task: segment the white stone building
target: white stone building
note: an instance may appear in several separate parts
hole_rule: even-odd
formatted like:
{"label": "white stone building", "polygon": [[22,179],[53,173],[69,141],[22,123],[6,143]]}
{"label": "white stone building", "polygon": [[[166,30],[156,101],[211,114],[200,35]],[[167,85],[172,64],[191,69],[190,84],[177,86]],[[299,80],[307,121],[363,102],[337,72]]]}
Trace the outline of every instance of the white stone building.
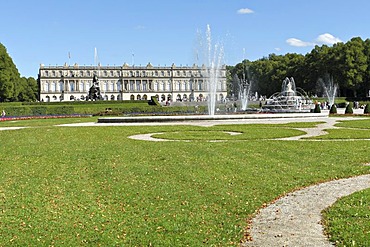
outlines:
{"label": "white stone building", "polygon": [[[91,86],[92,86],[94,73],[98,76],[100,90],[103,100],[149,100],[152,96],[156,96],[160,102],[173,101],[203,101],[207,99],[208,93],[208,85],[207,71],[205,66],[200,67],[196,66],[184,66],[178,67],[174,64],[170,67],[153,67],[150,63],[146,66],[130,66],[126,64],[122,66],[81,66],[77,64],[70,66],[66,64],[63,66],[48,66],[40,65],[38,80],[40,91],[40,101],[51,102],[86,100]],[[218,71],[217,92],[216,99],[219,101],[224,99],[227,95],[226,80],[226,66]]]}

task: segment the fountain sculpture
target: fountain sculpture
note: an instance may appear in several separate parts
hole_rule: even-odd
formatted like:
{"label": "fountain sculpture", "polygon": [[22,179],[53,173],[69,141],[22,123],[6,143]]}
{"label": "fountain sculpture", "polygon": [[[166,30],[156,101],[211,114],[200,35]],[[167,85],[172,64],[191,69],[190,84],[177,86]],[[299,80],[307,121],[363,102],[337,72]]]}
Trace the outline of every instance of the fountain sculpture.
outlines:
{"label": "fountain sculpture", "polygon": [[272,112],[310,112],[314,105],[312,101],[306,94],[303,90],[299,90],[302,92],[298,92],[293,78],[288,78],[288,77],[283,80],[281,92],[278,92],[274,94],[266,101],[266,105],[262,106],[264,110]]}
{"label": "fountain sculpture", "polygon": [[93,78],[93,82],[91,88],[90,86],[89,92],[88,99],[94,101],[99,100],[103,99],[102,98],[100,91],[99,82],[96,74],[94,74]]}

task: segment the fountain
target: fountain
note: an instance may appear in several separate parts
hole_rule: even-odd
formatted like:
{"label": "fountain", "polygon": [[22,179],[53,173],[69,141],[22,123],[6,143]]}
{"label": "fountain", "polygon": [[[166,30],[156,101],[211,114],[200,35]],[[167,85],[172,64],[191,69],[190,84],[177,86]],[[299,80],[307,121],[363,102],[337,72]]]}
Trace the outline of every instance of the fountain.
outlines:
{"label": "fountain", "polygon": [[96,74],[94,74],[93,78],[93,82],[91,88],[90,86],[89,93],[87,99],[94,101],[98,100],[102,100],[102,97],[100,91],[99,83],[98,78]]}
{"label": "fountain", "polygon": [[328,74],[327,74],[323,77],[325,78],[319,78],[318,82],[320,83],[323,88],[324,92],[324,96],[327,97],[328,100],[329,108],[333,105],[335,101],[335,97],[337,93],[338,84],[334,84],[332,76],[331,76]]}
{"label": "fountain", "polygon": [[313,107],[313,102],[306,94],[301,88],[300,90],[301,92],[297,91],[294,79],[286,77],[283,82],[281,91],[274,94],[266,101],[266,105],[263,106],[263,109],[270,112],[310,112]]}
{"label": "fountain", "polygon": [[222,67],[221,63],[223,59],[224,55],[223,45],[217,43],[213,45],[212,43],[211,30],[208,24],[205,36],[203,39],[201,38],[199,43],[201,51],[204,51],[200,54],[204,56],[201,58],[203,63],[202,69],[202,73],[205,79],[206,85],[208,92],[207,100],[208,106],[208,114],[211,116],[215,115],[216,104],[217,96],[216,98],[219,81],[220,70]]}
{"label": "fountain", "polygon": [[246,111],[248,106],[249,95],[251,87],[251,83],[250,79],[248,84],[248,80],[246,78],[245,72],[243,72],[243,78],[241,79],[235,74],[233,78],[234,85],[238,87],[238,98],[241,102],[241,109],[242,111]]}

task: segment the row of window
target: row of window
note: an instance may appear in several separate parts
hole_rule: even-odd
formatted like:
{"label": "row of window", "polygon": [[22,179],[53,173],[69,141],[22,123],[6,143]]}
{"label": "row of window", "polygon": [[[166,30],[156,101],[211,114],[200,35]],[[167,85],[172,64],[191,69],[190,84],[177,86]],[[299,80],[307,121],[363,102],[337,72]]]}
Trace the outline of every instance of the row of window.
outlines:
{"label": "row of window", "polygon": [[[175,100],[178,101],[202,101],[207,99],[201,94],[195,99],[193,95],[191,94],[177,94]],[[170,94],[164,95],[166,94],[158,95],[158,94],[154,96],[161,102],[167,101],[171,101],[172,99],[172,95]],[[62,96],[58,96],[54,95],[52,96],[46,96],[45,98],[46,102],[55,101],[60,101],[67,100]],[[148,96],[146,94],[142,95],[138,94],[137,95],[131,94],[130,96],[130,100],[148,100]],[[121,100],[121,95],[115,95],[111,94],[113,95],[105,95],[103,96],[103,100]],[[69,98],[70,101],[79,100],[83,101],[88,99],[86,95],[81,95],[79,98],[73,95],[72,94]],[[216,95],[216,100],[221,100],[221,102],[224,98],[223,94],[218,94],[220,95]]]}
{"label": "row of window", "polygon": [[[144,80],[124,80],[124,91],[146,91],[150,90],[159,91],[172,91],[172,85],[170,81],[165,81],[155,82]],[[68,91],[72,92],[77,91],[84,92],[89,90],[92,85],[92,81],[68,82],[45,81],[42,85],[43,92],[55,92]],[[174,84],[174,91],[185,91],[198,90],[200,91],[205,89],[203,80],[199,80],[194,83],[187,81],[176,81]],[[102,91],[110,91],[110,92],[122,90],[122,86],[120,81],[115,82],[101,82],[100,85]],[[220,84],[218,88],[223,92],[224,85]]]}
{"label": "row of window", "polygon": [[[204,72],[197,70],[193,71],[189,70],[159,70],[161,71],[153,70],[155,71],[149,70],[125,70],[121,71],[117,70],[106,70],[102,71],[96,70],[58,70],[60,71],[52,70],[42,70],[41,75],[45,77],[92,77],[95,73],[99,77],[103,76],[104,77],[121,77],[119,76],[128,77],[167,77],[171,76],[184,77],[192,77],[190,76],[198,77],[202,76]],[[225,77],[226,74],[223,70],[220,75]]]}

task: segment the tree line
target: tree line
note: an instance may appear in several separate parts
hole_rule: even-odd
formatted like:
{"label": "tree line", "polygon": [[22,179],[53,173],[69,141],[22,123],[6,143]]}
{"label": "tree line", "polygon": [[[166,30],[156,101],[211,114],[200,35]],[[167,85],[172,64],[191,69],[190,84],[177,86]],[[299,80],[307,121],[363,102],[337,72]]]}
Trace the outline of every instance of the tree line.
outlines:
{"label": "tree line", "polygon": [[301,88],[309,95],[315,95],[322,96],[323,90],[318,81],[322,78],[329,74],[334,82],[339,86],[338,96],[347,97],[364,97],[369,96],[370,84],[370,39],[363,40],[358,36],[345,43],[338,43],[331,46],[324,45],[320,46],[316,45],[313,50],[305,55],[292,53],[281,55],[271,54],[267,57],[254,61],[245,60],[234,66],[228,66],[229,76],[228,81],[230,95],[238,95],[239,87],[233,78],[236,74],[239,78],[247,77],[247,83],[251,82],[252,91],[257,91],[263,95],[269,96],[281,90],[282,81],[287,77],[293,77],[297,87]]}
{"label": "tree line", "polygon": [[19,101],[36,101],[38,96],[38,85],[36,80],[32,77],[27,78],[25,77],[21,77],[12,59],[7,52],[6,47],[0,43],[0,102]]}

